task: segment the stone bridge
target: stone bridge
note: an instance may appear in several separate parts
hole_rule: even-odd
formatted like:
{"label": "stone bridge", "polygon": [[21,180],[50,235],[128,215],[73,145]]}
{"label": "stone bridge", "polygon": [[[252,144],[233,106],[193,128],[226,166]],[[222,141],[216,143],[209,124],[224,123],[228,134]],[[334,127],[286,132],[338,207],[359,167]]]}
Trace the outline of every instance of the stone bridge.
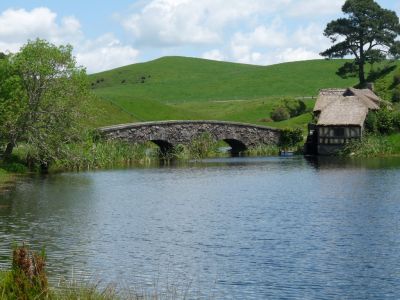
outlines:
{"label": "stone bridge", "polygon": [[179,144],[188,144],[195,139],[205,133],[209,133],[216,141],[225,141],[231,148],[231,153],[238,153],[243,151],[250,147],[256,146],[262,144],[277,145],[280,135],[280,130],[268,127],[234,122],[216,121],[159,121],[157,122],[150,122],[126,124],[117,125],[99,128],[99,130],[106,139],[117,139],[134,143],[153,142],[159,146],[161,151],[165,153],[169,151],[175,146]]}

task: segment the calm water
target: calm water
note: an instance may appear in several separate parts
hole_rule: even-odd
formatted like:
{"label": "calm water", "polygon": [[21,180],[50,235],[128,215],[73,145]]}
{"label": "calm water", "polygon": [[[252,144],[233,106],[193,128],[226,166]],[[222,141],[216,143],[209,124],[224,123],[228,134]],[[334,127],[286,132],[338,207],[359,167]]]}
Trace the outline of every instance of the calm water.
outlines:
{"label": "calm water", "polygon": [[32,178],[21,183],[10,195],[0,197],[0,268],[9,265],[10,245],[15,241],[28,241],[32,246],[45,245],[48,255],[48,263],[53,282],[61,276],[78,278],[83,277],[93,281],[116,282],[123,287],[146,288],[155,284],[159,290],[172,283],[177,289],[190,291],[190,298],[245,299],[400,299],[400,160],[370,160],[366,163],[329,161],[309,162],[302,158],[229,158],[171,167],[60,174],[42,178]]}

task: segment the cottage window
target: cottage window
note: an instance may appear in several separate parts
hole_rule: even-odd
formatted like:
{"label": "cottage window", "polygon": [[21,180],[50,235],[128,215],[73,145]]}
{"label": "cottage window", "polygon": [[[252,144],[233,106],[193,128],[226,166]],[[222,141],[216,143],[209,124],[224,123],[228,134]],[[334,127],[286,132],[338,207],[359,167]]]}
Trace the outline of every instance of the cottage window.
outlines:
{"label": "cottage window", "polygon": [[344,137],[345,133],[345,129],[343,128],[334,128],[334,136],[337,137]]}

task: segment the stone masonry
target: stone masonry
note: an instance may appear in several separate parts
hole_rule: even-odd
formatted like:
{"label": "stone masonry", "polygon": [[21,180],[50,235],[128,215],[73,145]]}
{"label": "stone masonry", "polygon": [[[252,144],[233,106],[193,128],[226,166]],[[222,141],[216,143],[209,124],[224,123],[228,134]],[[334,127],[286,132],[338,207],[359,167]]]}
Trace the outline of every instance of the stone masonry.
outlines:
{"label": "stone masonry", "polygon": [[233,151],[242,151],[250,147],[262,144],[276,145],[279,142],[280,130],[268,127],[233,122],[215,121],[162,121],[158,122],[152,122],[125,124],[99,128],[99,130],[106,139],[118,139],[135,143],[141,143],[151,141],[159,145],[162,151],[167,150],[179,144],[187,144],[204,133],[209,133],[216,140],[223,140],[231,146]]}

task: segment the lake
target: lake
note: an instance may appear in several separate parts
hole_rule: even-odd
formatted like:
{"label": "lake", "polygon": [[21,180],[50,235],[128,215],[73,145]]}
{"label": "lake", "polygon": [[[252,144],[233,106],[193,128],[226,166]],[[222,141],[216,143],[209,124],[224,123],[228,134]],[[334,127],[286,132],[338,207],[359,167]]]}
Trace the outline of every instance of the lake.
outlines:
{"label": "lake", "polygon": [[62,174],[24,179],[13,192],[0,197],[0,268],[9,267],[12,242],[28,242],[34,250],[45,246],[48,257],[48,269],[53,284],[63,277],[102,283],[117,283],[121,289],[156,289],[162,291],[172,287],[194,299],[400,299],[400,159],[376,159],[344,161],[325,159],[311,161],[300,157],[286,158],[268,157],[264,158],[222,158],[169,166]]}

